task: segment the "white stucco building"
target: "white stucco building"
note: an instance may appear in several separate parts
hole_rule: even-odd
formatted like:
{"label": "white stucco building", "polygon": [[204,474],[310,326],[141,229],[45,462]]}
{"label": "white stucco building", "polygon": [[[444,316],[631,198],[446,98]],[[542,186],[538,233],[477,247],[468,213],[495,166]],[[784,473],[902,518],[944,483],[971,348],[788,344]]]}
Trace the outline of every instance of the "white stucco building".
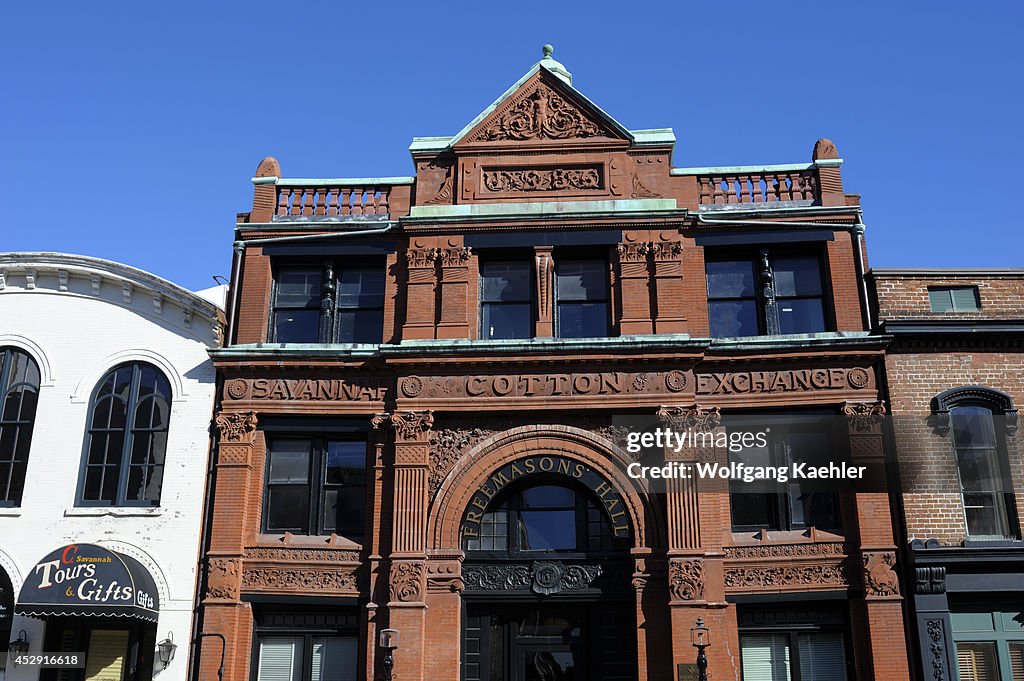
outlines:
{"label": "white stucco building", "polygon": [[[128,266],[89,257],[47,253],[0,253],[0,572],[0,636],[28,641],[28,653],[63,650],[87,653],[84,668],[58,671],[7,661],[5,681],[84,681],[92,678],[101,681],[185,681],[188,662],[216,379],[206,351],[220,344],[223,288],[193,293],[160,278]],[[158,656],[158,642],[171,637],[178,650],[166,669]]]}

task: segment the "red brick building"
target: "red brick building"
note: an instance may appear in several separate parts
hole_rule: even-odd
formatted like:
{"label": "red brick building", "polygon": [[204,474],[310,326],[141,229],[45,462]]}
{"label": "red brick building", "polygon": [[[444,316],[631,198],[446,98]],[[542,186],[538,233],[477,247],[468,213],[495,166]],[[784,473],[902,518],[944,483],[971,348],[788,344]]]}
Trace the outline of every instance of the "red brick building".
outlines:
{"label": "red brick building", "polygon": [[958,678],[982,681],[1024,678],[1024,545],[1021,541],[1020,513],[1024,499],[1024,466],[1017,435],[1017,409],[1024,396],[1024,270],[942,270],[882,269],[871,272],[871,282],[877,295],[879,330],[894,337],[885,364],[902,490],[900,499],[908,546],[908,584],[913,584],[911,630],[917,643],[913,654],[924,678]]}
{"label": "red brick building", "polygon": [[[669,681],[695,673],[691,629],[700,616],[710,629],[709,669],[715,679],[907,679],[902,590],[896,577],[896,546],[884,478],[866,491],[827,495],[731,493],[728,481],[673,479],[663,488],[628,473],[633,456],[621,446],[620,416],[659,417],[669,424],[723,433],[772,412],[782,423],[760,453],[785,459],[801,449],[840,453],[879,470],[883,457],[881,373],[886,340],[870,335],[859,195],[844,193],[836,147],[819,139],[808,163],[718,168],[674,168],[672,130],[627,130],[576,89],[567,70],[548,55],[454,137],[416,138],[410,147],[415,176],[369,179],[286,179],[273,157],[259,163],[252,211],[238,216],[228,344],[213,354],[222,382],[201,628],[227,637],[226,680],[315,679],[329,666],[338,679],[377,679],[383,672],[379,633],[386,628],[400,632],[393,668],[400,681],[578,679]],[[665,452],[662,459],[727,463],[726,447]],[[207,636],[197,664],[202,679],[217,673],[219,642]],[[830,417],[843,427],[811,431],[798,424]]]}

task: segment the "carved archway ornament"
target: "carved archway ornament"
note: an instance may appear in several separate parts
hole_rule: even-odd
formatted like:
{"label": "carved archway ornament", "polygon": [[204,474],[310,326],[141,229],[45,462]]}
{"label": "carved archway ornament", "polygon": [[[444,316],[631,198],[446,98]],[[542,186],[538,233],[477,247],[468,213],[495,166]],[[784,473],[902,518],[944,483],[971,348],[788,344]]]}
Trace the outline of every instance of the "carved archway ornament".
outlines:
{"label": "carved archway ornament", "polygon": [[462,454],[458,462],[441,483],[430,513],[428,534],[432,549],[458,549],[461,545],[461,530],[470,513],[480,513],[481,498],[487,499],[487,492],[496,495],[501,489],[530,475],[561,475],[590,489],[603,503],[614,526],[625,528],[620,536],[632,535],[634,549],[656,544],[663,535],[663,522],[657,505],[648,502],[649,491],[644,480],[631,478],[625,473],[631,458],[608,440],[594,433],[577,428],[559,425],[538,425],[520,427],[498,433],[478,443]]}

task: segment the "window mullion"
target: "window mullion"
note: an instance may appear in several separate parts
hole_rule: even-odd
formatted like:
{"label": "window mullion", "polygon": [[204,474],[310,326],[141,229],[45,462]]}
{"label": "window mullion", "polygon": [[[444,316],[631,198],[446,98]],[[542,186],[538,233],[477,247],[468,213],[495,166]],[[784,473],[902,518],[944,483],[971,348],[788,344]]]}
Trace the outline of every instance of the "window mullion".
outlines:
{"label": "window mullion", "polygon": [[137,364],[133,364],[131,385],[127,405],[127,414],[124,443],[122,449],[121,465],[117,493],[113,505],[124,505],[126,501],[127,485],[130,469],[131,452],[134,444],[135,414],[141,380],[141,367]]}
{"label": "window mullion", "polygon": [[770,254],[768,249],[761,249],[759,253],[758,268],[759,268],[760,298],[762,302],[763,315],[763,321],[765,325],[765,332],[769,335],[778,335],[780,331],[780,324],[778,316],[778,308],[775,294],[774,275],[769,258]]}
{"label": "window mullion", "polygon": [[324,261],[323,266],[321,292],[319,338],[321,343],[329,343],[334,341],[334,322],[336,299],[336,275],[333,261]]}
{"label": "window mullion", "polygon": [[324,458],[323,454],[325,443],[321,440],[313,440],[311,444],[312,448],[310,479],[309,484],[310,514],[309,519],[309,534],[315,536],[322,534],[321,519],[322,515],[320,511],[324,492],[322,482],[324,474]]}

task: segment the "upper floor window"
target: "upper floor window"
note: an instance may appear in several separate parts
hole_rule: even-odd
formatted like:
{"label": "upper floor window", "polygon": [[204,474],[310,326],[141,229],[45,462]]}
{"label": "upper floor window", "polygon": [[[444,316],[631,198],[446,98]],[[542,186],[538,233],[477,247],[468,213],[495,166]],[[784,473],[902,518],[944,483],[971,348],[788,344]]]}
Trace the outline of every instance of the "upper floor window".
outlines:
{"label": "upper floor window", "polygon": [[555,293],[556,305],[556,335],[561,338],[584,338],[605,337],[609,336],[609,271],[607,261],[603,259],[581,259],[577,260],[557,260]]}
{"label": "upper floor window", "polygon": [[269,533],[287,532],[304,535],[326,535],[335,533],[360,543],[364,534],[366,517],[365,489],[367,444],[365,439],[273,437],[269,440],[262,530]]}
{"label": "upper floor window", "polygon": [[[840,525],[838,498],[836,493],[809,485],[811,481],[790,479],[786,484],[767,481],[763,484],[735,480],[730,485],[733,529],[738,531],[803,529],[812,527],[830,530],[838,529]],[[739,452],[730,452],[730,460],[753,468],[764,467],[783,467],[791,471],[793,464],[806,463],[808,468],[827,466],[835,457],[835,438],[827,418],[794,417],[785,421],[772,421],[769,428],[762,419],[756,420],[757,426],[744,426],[742,419],[733,419],[729,425],[744,431],[763,431],[765,446],[750,446]]]}
{"label": "upper floor window", "polygon": [[114,505],[159,506],[164,469],[172,394],[168,379],[153,366],[141,362],[117,366],[102,378],[92,397],[79,497],[80,505]]}
{"label": "upper floor window", "polygon": [[1004,435],[1007,426],[1016,427],[1016,412],[1008,395],[996,390],[974,386],[968,386],[945,391],[934,399],[933,408],[941,417],[940,432],[945,431],[947,425],[952,432],[952,443],[956,456],[967,535],[972,539],[1005,539],[1017,536],[1015,512],[1011,482],[1009,478]]}
{"label": "upper floor window", "polygon": [[34,360],[27,354],[14,348],[0,348],[0,430],[0,506],[16,506],[21,504],[40,385],[40,371]]}
{"label": "upper floor window", "polygon": [[758,253],[742,257],[707,257],[706,266],[710,335],[714,338],[824,332],[827,326],[820,258],[816,256],[763,249]]}
{"label": "upper floor window", "polygon": [[967,286],[965,287],[928,287],[929,300],[931,311],[940,313],[953,311],[958,312],[974,312],[980,309],[978,290],[977,286]]}
{"label": "upper floor window", "polygon": [[508,339],[531,338],[534,334],[532,266],[528,260],[515,261],[482,261],[480,267],[480,307],[481,339]]}
{"label": "upper floor window", "polygon": [[464,543],[466,550],[506,553],[529,553],[606,551],[627,548],[626,538],[616,536],[606,511],[588,494],[574,486],[545,482],[528,486],[519,486],[489,505],[481,519],[478,537],[465,536]]}
{"label": "upper floor window", "polygon": [[336,263],[330,261],[317,268],[309,265],[277,267],[271,325],[274,343],[380,343],[383,339],[385,272],[383,265]]}

